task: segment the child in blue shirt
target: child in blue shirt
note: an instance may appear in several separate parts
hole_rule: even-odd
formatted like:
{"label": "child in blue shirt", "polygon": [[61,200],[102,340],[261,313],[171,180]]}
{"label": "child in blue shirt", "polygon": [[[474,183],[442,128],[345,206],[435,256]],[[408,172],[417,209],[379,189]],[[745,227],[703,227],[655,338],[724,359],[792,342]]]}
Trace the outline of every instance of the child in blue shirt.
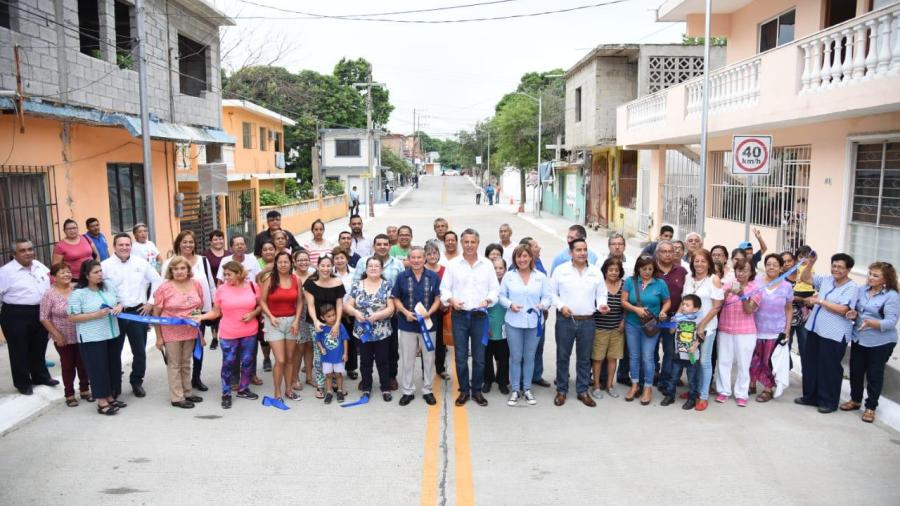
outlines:
{"label": "child in blue shirt", "polygon": [[[332,386],[336,380],[337,386],[335,393],[338,403],[344,402],[346,393],[343,389],[343,374],[345,370],[344,364],[348,358],[348,335],[343,326],[339,325],[340,332],[337,338],[331,336],[331,329],[336,323],[336,308],[332,305],[326,304],[321,307],[320,316],[325,326],[322,327],[322,331],[316,334],[316,342],[321,355],[322,371],[326,376],[326,386]],[[327,392],[324,398],[325,404],[331,404],[333,397],[332,392]]]}

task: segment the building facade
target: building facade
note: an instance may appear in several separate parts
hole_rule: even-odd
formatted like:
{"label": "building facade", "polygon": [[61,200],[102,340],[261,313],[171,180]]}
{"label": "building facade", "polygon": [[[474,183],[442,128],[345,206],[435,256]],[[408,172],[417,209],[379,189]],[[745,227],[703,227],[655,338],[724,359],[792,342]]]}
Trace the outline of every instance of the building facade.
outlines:
{"label": "building facade", "polygon": [[351,188],[356,187],[360,197],[360,206],[366,206],[369,200],[370,190],[374,195],[374,202],[384,202],[383,190],[389,168],[381,166],[382,131],[376,131],[374,143],[374,163],[376,175],[374,179],[370,177],[369,168],[369,151],[367,147],[367,131],[363,129],[322,129],[320,133],[321,153],[321,171],[323,179],[341,180],[348,195]]}
{"label": "building facade", "polygon": [[[713,7],[712,35],[728,38],[727,64],[710,75],[706,187],[694,190],[705,192],[704,224],[709,240],[732,247],[744,239],[745,204],[748,188],[746,177],[731,175],[732,136],[736,134],[765,134],[774,137],[769,176],[757,176],[749,189],[751,200],[750,223],[761,230],[770,250],[793,250],[806,243],[824,255],[844,250],[856,258],[856,272],[862,274],[873,259],[897,261],[900,244],[900,3],[893,1],[772,1],[766,2],[731,2]],[[697,78],[620,106],[617,111],[618,142],[626,147],[650,151],[650,210],[657,224],[672,223],[670,209],[696,202],[696,193],[684,192],[687,180],[699,184],[699,165],[690,170],[672,161],[687,152],[699,153],[702,81]],[[686,21],[689,35],[702,34],[703,9],[694,2],[669,0],[658,9],[660,21]],[[670,173],[674,168],[683,182],[670,184]]]}

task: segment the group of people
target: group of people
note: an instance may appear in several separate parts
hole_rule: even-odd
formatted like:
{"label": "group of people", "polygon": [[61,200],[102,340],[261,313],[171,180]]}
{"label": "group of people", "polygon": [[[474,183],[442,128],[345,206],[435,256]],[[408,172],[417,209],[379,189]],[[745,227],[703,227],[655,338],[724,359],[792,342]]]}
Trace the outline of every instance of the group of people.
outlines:
{"label": "group of people", "polygon": [[[570,366],[574,350],[576,400],[591,408],[605,396],[651,404],[656,386],[666,407],[683,398],[682,409],[707,410],[711,394],[717,403],[767,403],[785,391],[791,343],[797,341],[803,372],[803,393],[794,402],[817,407],[821,413],[862,408],[865,388],[864,422],[874,421],[886,363],[896,345],[899,302],[896,268],[884,261],[870,264],[865,287],[848,278],[855,261],[843,252],[830,257],[830,274],[815,274],[817,254],[806,246],[795,252],[769,253],[758,231],[759,250],[746,241],[731,251],[719,244],[705,250],[700,234],[689,233],[684,242],[673,240],[670,226],[635,259],[626,259],[624,236],[611,234],[605,259],[588,248],[585,228],[574,224],[567,232],[567,246],[545,268],[538,241],[527,236],[514,243],[509,224],[501,225],[497,240],[483,248],[480,233],[470,227],[457,234],[442,217],[433,221],[434,236],[416,245],[411,226],[390,227],[371,238],[363,233],[363,219],[354,214],[334,245],[324,238],[325,224],[317,219],[311,226],[312,240],[302,245],[281,225],[279,213],[267,214],[267,229],[256,236],[252,253],[244,237],[212,232],[204,253],[192,231],[178,234],[171,256],[163,262],[144,225],[112,237],[113,255],[100,259],[105,240],[83,243],[75,222],[67,221],[50,269],[35,261],[33,243],[23,239],[15,244],[15,258],[0,269],[0,323],[7,338],[15,387],[28,395],[32,385],[55,385],[43,361],[48,334],[59,351],[67,405],[96,400],[98,413],[110,416],[123,408],[121,351],[127,338],[134,356],[129,382],[136,397],[144,397],[147,327],[155,325],[156,345],[166,362],[171,405],[192,409],[207,389],[201,377],[208,328],[212,350],[221,349],[221,406],[230,409],[233,397],[258,399],[257,358],[262,350],[263,370],[272,372],[272,399],[298,401],[305,384],[326,404],[344,402],[348,395],[344,377],[358,381],[362,397],[371,397],[377,369],[380,396],[389,403],[398,389],[402,407],[416,399],[416,377],[422,373],[421,397],[432,406],[435,377],[448,381],[447,350],[452,346],[459,393],[454,403],[486,405],[494,384],[510,406],[537,404],[534,386],[552,387],[543,377],[544,342],[552,315],[556,347],[553,405],[564,405],[570,392]],[[840,404],[841,360],[850,342],[851,399]],[[620,394],[616,382],[629,388]]]}
{"label": "group of people", "polygon": [[483,188],[476,184],[475,187],[475,195],[476,205],[480,205],[482,197],[484,194],[488,205],[494,205],[495,202],[499,202],[499,190],[494,187],[493,183],[489,181],[487,185]]}

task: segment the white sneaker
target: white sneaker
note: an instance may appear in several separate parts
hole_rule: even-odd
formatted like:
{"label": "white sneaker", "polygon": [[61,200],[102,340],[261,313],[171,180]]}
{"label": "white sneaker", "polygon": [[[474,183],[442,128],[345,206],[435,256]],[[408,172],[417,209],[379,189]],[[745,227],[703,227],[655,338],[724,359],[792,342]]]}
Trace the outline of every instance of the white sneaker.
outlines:
{"label": "white sneaker", "polygon": [[531,391],[527,389],[524,393],[524,396],[526,400],[529,405],[535,405],[537,402],[535,397]]}
{"label": "white sneaker", "polygon": [[517,406],[519,398],[519,392],[517,391],[513,391],[510,395],[507,404],[511,407]]}
{"label": "white sneaker", "polygon": [[610,397],[615,398],[619,398],[620,396],[615,386],[613,386],[607,390],[607,393]]}
{"label": "white sneaker", "polygon": [[595,389],[591,392],[591,396],[595,399],[599,400],[603,398],[603,391],[599,389]]}

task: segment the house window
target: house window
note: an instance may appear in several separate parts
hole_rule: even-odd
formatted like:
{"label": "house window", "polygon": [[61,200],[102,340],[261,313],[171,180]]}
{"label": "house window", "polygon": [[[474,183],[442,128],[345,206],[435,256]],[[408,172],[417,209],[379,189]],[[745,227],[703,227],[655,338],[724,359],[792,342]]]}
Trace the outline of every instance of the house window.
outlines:
{"label": "house window", "polygon": [[178,35],[179,59],[180,87],[180,92],[184,94],[193,96],[200,97],[202,93],[208,89],[207,84],[207,47],[184,36]]}
{"label": "house window", "polygon": [[252,127],[251,123],[247,122],[242,122],[242,145],[244,149],[252,149]]}
{"label": "house window", "polygon": [[849,252],[854,258],[858,266],[863,269],[873,261],[897,258],[897,251],[900,251],[900,142],[895,141],[855,145],[855,164],[853,174],[853,187],[849,228]]}
{"label": "house window", "polygon": [[795,11],[793,9],[761,24],[759,30],[759,52],[764,52],[790,42],[794,41],[795,17]]}
{"label": "house window", "polygon": [[282,145],[282,136],[281,132],[275,132],[274,135],[274,150],[278,152],[283,152],[284,149]]}
{"label": "house window", "polygon": [[360,139],[336,139],[335,144],[336,152],[335,156],[340,157],[360,157]]}
{"label": "house window", "polygon": [[132,8],[129,4],[116,0],[114,4],[115,30],[115,37],[117,64],[123,68],[133,68],[132,43]]}
{"label": "house window", "polygon": [[260,151],[267,151],[267,129],[264,127],[259,127],[259,147]]}
{"label": "house window", "polygon": [[13,29],[12,22],[14,7],[17,0],[0,0],[0,27],[9,29]]}
{"label": "house window", "polygon": [[629,150],[625,150],[621,152],[621,161],[619,179],[619,191],[618,200],[621,207],[632,209],[636,209],[637,197],[637,176],[638,172],[637,161],[637,151]]}
{"label": "house window", "polygon": [[78,0],[78,15],[79,25],[78,30],[79,36],[80,52],[84,54],[98,58],[102,58],[100,42],[100,28],[98,0]]}
{"label": "house window", "polygon": [[582,119],[582,89],[583,88],[579,87],[575,89],[575,121],[579,123]]}
{"label": "house window", "polygon": [[56,199],[55,175],[53,166],[10,166],[0,165],[0,230],[0,257],[4,263],[12,258],[15,240],[19,238],[26,238],[33,242],[37,259],[50,266],[54,243],[53,230],[59,226]]}
{"label": "house window", "polygon": [[113,233],[126,232],[131,231],[135,223],[146,222],[147,211],[144,196],[144,172],[142,164],[111,163],[107,165],[107,170],[110,216]]}

